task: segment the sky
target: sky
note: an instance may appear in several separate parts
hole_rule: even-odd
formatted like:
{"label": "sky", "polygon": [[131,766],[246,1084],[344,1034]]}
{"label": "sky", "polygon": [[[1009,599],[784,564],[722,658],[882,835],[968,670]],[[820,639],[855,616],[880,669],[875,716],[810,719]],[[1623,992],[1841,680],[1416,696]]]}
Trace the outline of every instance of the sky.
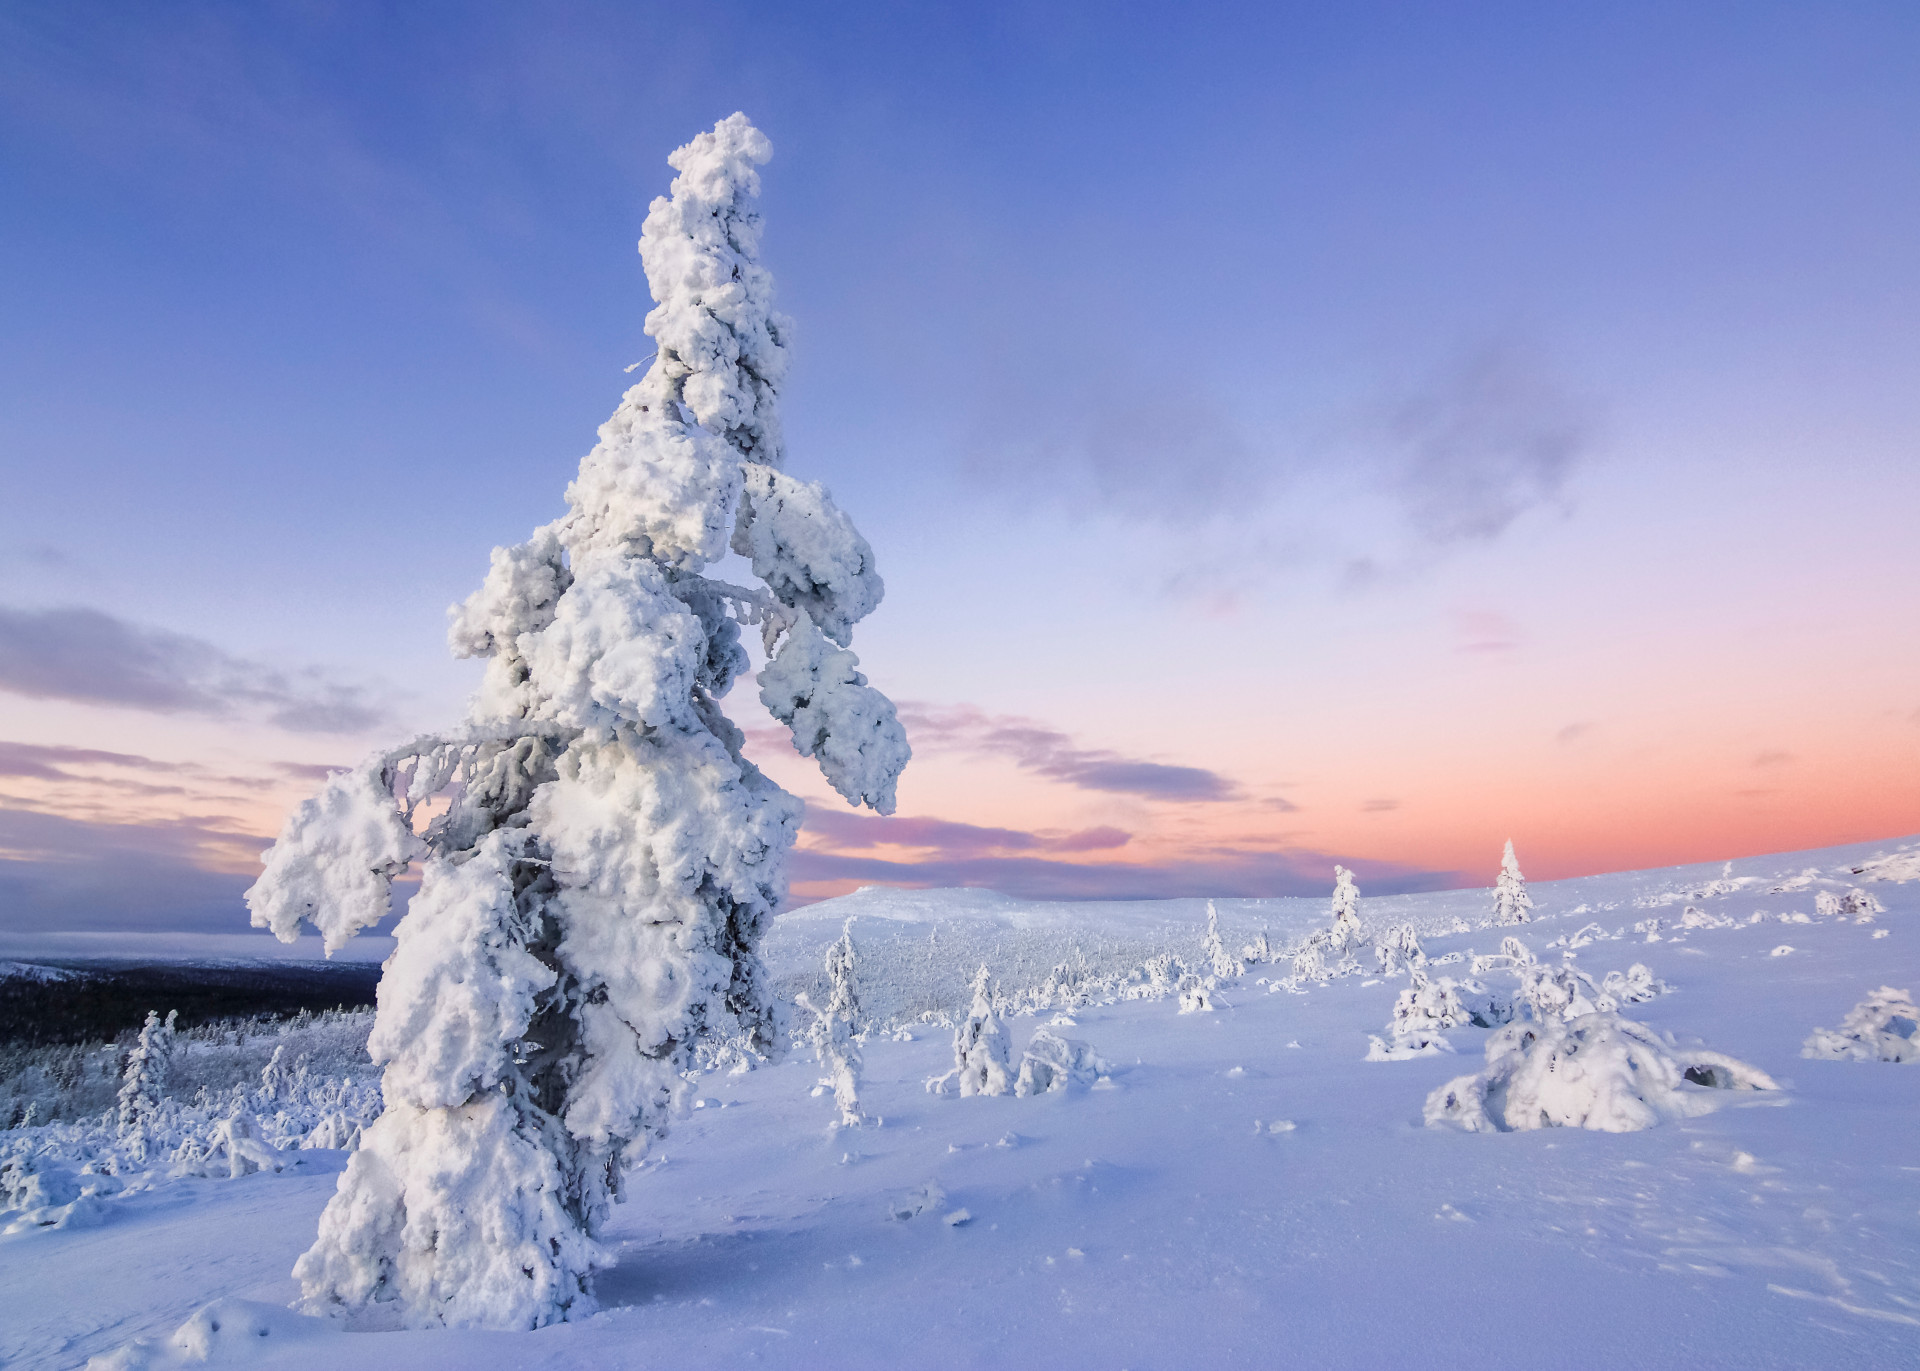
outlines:
{"label": "sky", "polygon": [[1001,5],[0,3],[0,931],[238,930],[260,850],[330,767],[459,718],[478,669],[445,653],[445,610],[480,583],[489,553],[560,513],[566,483],[650,347],[636,238],[674,148],[738,108],[770,136],[763,249],[798,337],[784,404],[791,472],[825,482],[874,546],[889,593],[855,640],[865,671],[900,704],[914,750],[894,819],[846,810],[743,689],[727,702],[762,765],[809,804],[793,875],[796,902],[872,884],[987,885],[1030,898],[1316,893],[1345,862],[1373,892],[1489,884],[1508,837],[1535,879],[1862,841],[1920,831],[1920,84],[1920,13],[1910,5]]}

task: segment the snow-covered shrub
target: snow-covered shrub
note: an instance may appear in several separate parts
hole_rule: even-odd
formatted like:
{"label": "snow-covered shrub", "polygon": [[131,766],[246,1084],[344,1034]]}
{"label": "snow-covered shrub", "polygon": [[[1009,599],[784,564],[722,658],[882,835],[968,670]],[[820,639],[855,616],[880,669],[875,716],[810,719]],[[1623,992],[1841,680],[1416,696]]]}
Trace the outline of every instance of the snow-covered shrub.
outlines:
{"label": "snow-covered shrub", "polygon": [[1537,963],[1522,968],[1519,988],[1515,996],[1516,1006],[1525,1008],[1536,1022],[1573,1018],[1593,1013],[1599,1009],[1599,990],[1585,973],[1565,964]]}
{"label": "snow-covered shrub", "polygon": [[1072,1087],[1090,1085],[1112,1069],[1087,1043],[1064,1037],[1043,1029],[1034,1034],[1024,1051],[1015,1084],[1015,1093],[1022,1097],[1067,1090]]}
{"label": "snow-covered shrub", "polygon": [[966,1019],[956,1028],[953,1040],[954,1070],[927,1083],[929,1090],[941,1093],[949,1082],[957,1082],[958,1093],[963,1096],[1009,1094],[1013,1087],[1013,1075],[1010,1062],[1010,1045],[1007,1033],[994,1011],[990,990],[990,973],[982,964],[975,979],[972,1005]]}
{"label": "snow-covered shrub", "polygon": [[817,1008],[804,994],[798,1002],[814,1015],[808,1037],[824,1074],[820,1084],[833,1092],[843,1127],[861,1123],[858,1094],[862,1056],[858,1038],[862,1018],[856,987],[855,954],[849,918],[840,940],[830,947],[825,967],[829,983],[827,1004]]}
{"label": "snow-covered shrub", "polygon": [[1521,971],[1537,962],[1537,958],[1528,946],[1517,937],[1509,936],[1504,938],[1497,953],[1472,956],[1471,969],[1473,975],[1483,975],[1497,971]]}
{"label": "snow-covered shrub", "polygon": [[1616,1008],[1622,1005],[1648,1001],[1670,990],[1668,985],[1655,977],[1645,964],[1633,963],[1626,972],[1612,971],[1605,974],[1599,986],[1602,999],[1596,1002],[1603,1008]]}
{"label": "snow-covered shrub", "polygon": [[1885,986],[1873,991],[1844,1017],[1838,1029],[1817,1028],[1804,1044],[1801,1056],[1813,1059],[1902,1062],[1920,1060],[1920,1008],[1916,1008],[1910,993]]}
{"label": "snow-covered shrub", "polygon": [[1177,986],[1179,1013],[1213,1012],[1213,994],[1216,987],[1212,976],[1204,977],[1194,972],[1189,972],[1182,976]]}
{"label": "snow-covered shrub", "polygon": [[1853,918],[1856,923],[1871,923],[1878,914],[1885,912],[1884,907],[1873,894],[1857,887],[1852,887],[1840,894],[1828,891],[1817,892],[1815,897],[1816,915],[1825,918]]}
{"label": "snow-covered shrub", "polygon": [[[767,657],[759,698],[843,797],[887,814],[909,748],[891,702],[868,686],[846,644],[883,592],[870,549],[822,488],[785,475],[778,410],[789,322],[772,308],[772,279],[759,259],[758,168],[771,154],[766,138],[738,113],[672,155],[673,189],[649,208],[640,251],[657,305],[645,323],[659,350],[643,379],[625,394],[567,492],[568,512],[517,547],[496,549],[483,586],[451,615],[449,646],[488,665],[464,727],[379,754],[335,777],[289,820],[248,897],[255,923],[291,940],[310,921],[332,949],[388,913],[391,878],[416,861],[423,874],[382,979],[370,1053],[385,1069],[386,1112],[367,1130],[297,1272],[308,1309],[377,1323],[537,1327],[590,1310],[596,1231],[619,1194],[624,1172],[665,1129],[703,1043],[737,1042],[769,1056],[779,1049],[776,1006],[756,947],[781,898],[802,807],[744,756],[745,737],[718,704],[749,664],[740,632],[757,626]],[[762,585],[741,589],[703,574],[731,546]]]}
{"label": "snow-covered shrub", "polygon": [[1487,1064],[1481,1072],[1451,1080],[1427,1097],[1424,1114],[1427,1125],[1474,1131],[1510,1131],[1566,1126],[1613,1132],[1633,1131],[1709,1111],[1724,1099],[1718,1090],[1773,1090],[1779,1088],[1764,1072],[1730,1057],[1702,1049],[1681,1049],[1663,1041],[1651,1028],[1611,1013],[1591,1013],[1572,1019],[1513,1024],[1491,1035],[1486,1046]]}
{"label": "snow-covered shrub", "polygon": [[1396,1038],[1438,1033],[1470,1023],[1472,1015],[1460,997],[1453,979],[1445,977],[1430,980],[1424,972],[1416,970],[1412,974],[1411,984],[1400,992],[1395,1001],[1387,1027],[1390,1034]]}
{"label": "snow-covered shrub", "polygon": [[1400,971],[1425,967],[1428,960],[1419,940],[1416,930],[1411,923],[1401,923],[1375,942],[1375,956],[1379,972],[1384,976],[1398,975]]}
{"label": "snow-covered shrub", "polygon": [[1262,929],[1254,941],[1243,946],[1239,959],[1248,966],[1264,964],[1274,960],[1274,953],[1266,930]]}
{"label": "snow-covered shrub", "polygon": [[1493,922],[1498,925],[1512,925],[1530,922],[1533,905],[1516,857],[1513,843],[1510,838],[1505,845],[1501,867],[1494,890]]}
{"label": "snow-covered shrub", "polygon": [[1328,934],[1322,929],[1309,936],[1293,954],[1292,963],[1292,978],[1295,982],[1325,981],[1331,973],[1325,959],[1329,948]]}

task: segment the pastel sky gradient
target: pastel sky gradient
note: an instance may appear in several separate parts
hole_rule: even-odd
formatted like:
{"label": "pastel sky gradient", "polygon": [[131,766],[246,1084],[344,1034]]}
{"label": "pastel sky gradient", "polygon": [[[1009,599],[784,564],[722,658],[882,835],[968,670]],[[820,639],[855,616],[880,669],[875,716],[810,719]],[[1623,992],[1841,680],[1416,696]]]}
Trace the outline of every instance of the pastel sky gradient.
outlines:
{"label": "pastel sky gradient", "polygon": [[991,885],[1028,896],[1312,893],[1345,861],[1371,891],[1489,882],[1508,836],[1534,878],[1891,837],[1920,826],[1920,10],[1909,4],[1266,5],[214,4],[0,4],[0,931],[237,927],[259,849],[326,767],[456,717],[477,672],[444,654],[445,608],[478,585],[490,550],[558,514],[566,482],[649,347],[636,236],[674,147],[739,108],[770,135],[765,250],[799,339],[785,405],[793,471],[826,482],[876,548],[889,596],[855,643],[870,676],[902,704],[916,752],[893,821],[847,812],[742,689],[729,703],[765,766],[809,802],[796,899],[877,883]]}

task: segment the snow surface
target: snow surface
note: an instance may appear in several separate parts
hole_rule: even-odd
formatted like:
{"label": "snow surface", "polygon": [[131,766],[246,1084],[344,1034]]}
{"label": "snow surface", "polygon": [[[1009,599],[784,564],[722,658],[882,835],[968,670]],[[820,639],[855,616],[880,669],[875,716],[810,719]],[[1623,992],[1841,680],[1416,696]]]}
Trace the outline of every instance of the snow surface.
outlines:
{"label": "snow surface", "polygon": [[[195,1177],[104,1198],[94,1227],[36,1228],[0,1240],[0,1357],[7,1366],[254,1364],[290,1367],[1182,1367],[1202,1366],[1779,1367],[1920,1365],[1920,1071],[1901,1063],[1804,1059],[1802,1043],[1882,989],[1920,990],[1920,883],[1871,877],[1911,870],[1912,841],[1535,885],[1532,924],[1491,928],[1487,890],[1360,900],[1359,916],[1374,935],[1411,923],[1438,975],[1462,976],[1516,932],[1539,964],[1575,967],[1597,985],[1638,962],[1669,989],[1627,1011],[1675,1061],[1720,1052],[1762,1071],[1779,1090],[1712,1091],[1717,1109],[1624,1134],[1569,1127],[1475,1133],[1423,1126],[1425,1100],[1481,1057],[1494,1028],[1448,1027],[1457,1054],[1364,1061],[1409,979],[1366,972],[1276,992],[1293,944],[1328,921],[1327,899],[1215,902],[1227,944],[1266,928],[1281,959],[1217,985],[1211,1012],[1180,1014],[1169,984],[1154,998],[1126,998],[1098,978],[1137,952],[1201,965],[1205,901],[1042,906],[978,892],[866,892],[780,917],[767,945],[782,986],[819,976],[824,950],[851,916],[869,1017],[859,1103],[874,1124],[842,1129],[809,1052],[751,1072],[707,1071],[690,1086],[698,1101],[634,1175],[607,1228],[597,1315],[530,1333],[439,1331],[341,1333],[282,1311],[299,1293],[290,1275],[350,1154],[308,1148],[297,1165],[231,1179]],[[1027,1096],[930,1094],[922,1084],[953,1066],[952,1033],[982,961],[989,965],[1016,1060],[1064,1018],[1106,1076]],[[1870,921],[1818,915],[1815,896],[1861,888],[1885,908]],[[1022,1012],[1049,980],[1075,1007]],[[1522,971],[1491,968],[1482,979],[1511,997]],[[1795,953],[1774,958],[1788,922]]]}

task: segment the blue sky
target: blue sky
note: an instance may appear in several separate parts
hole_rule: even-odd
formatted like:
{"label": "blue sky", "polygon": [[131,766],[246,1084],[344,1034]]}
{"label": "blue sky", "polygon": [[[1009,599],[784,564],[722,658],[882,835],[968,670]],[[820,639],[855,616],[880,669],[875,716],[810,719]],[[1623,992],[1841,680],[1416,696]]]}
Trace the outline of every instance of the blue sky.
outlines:
{"label": "blue sky", "polygon": [[[920,720],[899,829],[819,821],[799,865],[803,894],[872,879],[991,882],[1032,893],[1273,893],[1320,888],[1337,857],[1384,885],[1487,880],[1508,835],[1550,875],[1920,830],[1914,514],[1920,491],[1920,265],[1920,13],[1905,5],[856,6],[0,5],[0,607],[0,918],[22,926],[231,925],[250,852],[320,767],[457,715],[472,669],[444,657],[444,609],[478,582],[488,550],[556,514],[569,475],[648,347],[635,238],[673,147],[738,108],[770,134],[766,250],[800,343],[786,405],[794,470],[826,481],[878,549],[890,596],[858,645],[870,673]],[[1214,792],[1107,784],[1129,764],[1206,774]],[[793,767],[781,779],[820,803],[825,789]]]}

